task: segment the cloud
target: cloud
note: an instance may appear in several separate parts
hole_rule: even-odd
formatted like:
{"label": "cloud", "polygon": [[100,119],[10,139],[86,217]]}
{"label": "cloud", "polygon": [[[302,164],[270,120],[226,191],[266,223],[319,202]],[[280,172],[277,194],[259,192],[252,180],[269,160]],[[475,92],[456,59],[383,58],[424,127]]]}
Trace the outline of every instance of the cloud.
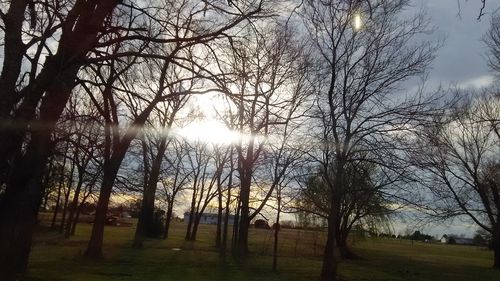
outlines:
{"label": "cloud", "polygon": [[428,83],[430,85],[457,85],[460,87],[482,87],[490,84],[493,79],[485,58],[487,50],[485,45],[481,40],[488,28],[490,23],[490,16],[499,5],[493,2],[488,6],[486,12],[489,13],[478,22],[477,18],[480,8],[480,1],[459,1],[460,8],[456,0],[418,0],[414,2],[414,9],[417,10],[423,8],[431,19],[431,24],[438,29],[431,36],[432,40],[438,40],[446,37],[444,45],[437,53],[437,57],[433,64]]}

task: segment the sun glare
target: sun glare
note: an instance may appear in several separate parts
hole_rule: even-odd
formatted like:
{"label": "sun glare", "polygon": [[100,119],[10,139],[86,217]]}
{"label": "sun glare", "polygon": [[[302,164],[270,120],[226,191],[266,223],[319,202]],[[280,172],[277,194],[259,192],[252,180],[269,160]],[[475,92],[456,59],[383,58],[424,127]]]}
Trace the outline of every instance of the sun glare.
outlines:
{"label": "sun glare", "polygon": [[354,30],[358,31],[359,30],[361,29],[363,24],[362,22],[361,15],[359,14],[355,14],[353,20]]}
{"label": "sun glare", "polygon": [[218,144],[231,144],[237,142],[242,137],[240,133],[229,129],[223,124],[218,121],[214,120],[202,119],[204,120],[197,120],[192,122],[186,126],[180,129],[178,133],[180,136],[192,141],[201,141],[209,143]]}
{"label": "sun glare", "polygon": [[194,96],[192,100],[192,105],[195,110],[201,114],[198,117],[185,125],[174,130],[176,135],[189,141],[205,142],[206,143],[227,145],[234,144],[241,142],[246,143],[252,139],[257,142],[262,141],[262,138],[258,136],[252,136],[247,133],[242,133],[238,131],[228,128],[224,122],[218,118],[228,111],[231,106],[219,95],[215,93],[208,93],[198,96]]}

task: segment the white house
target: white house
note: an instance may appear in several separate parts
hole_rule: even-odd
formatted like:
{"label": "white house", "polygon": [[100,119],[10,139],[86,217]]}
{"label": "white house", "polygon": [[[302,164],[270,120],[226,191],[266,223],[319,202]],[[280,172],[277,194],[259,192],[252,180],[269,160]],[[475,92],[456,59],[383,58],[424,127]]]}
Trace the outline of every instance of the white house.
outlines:
{"label": "white house", "polygon": [[[218,214],[216,213],[203,213],[201,216],[199,224],[210,224],[214,225],[217,224]],[[234,215],[229,215],[228,222],[229,225],[233,225],[235,217]],[[190,214],[190,212],[185,212],[184,215],[184,222],[187,223],[188,223]],[[223,220],[224,218],[224,213],[222,218]]]}
{"label": "white house", "polygon": [[445,233],[445,236],[444,234],[440,240],[441,243],[448,243],[448,237]]}
{"label": "white house", "polygon": [[457,237],[452,235],[448,235],[444,234],[440,240],[441,243],[450,243],[450,239],[453,238],[454,241],[453,244],[464,245],[474,245],[474,240],[470,238],[465,238]]}

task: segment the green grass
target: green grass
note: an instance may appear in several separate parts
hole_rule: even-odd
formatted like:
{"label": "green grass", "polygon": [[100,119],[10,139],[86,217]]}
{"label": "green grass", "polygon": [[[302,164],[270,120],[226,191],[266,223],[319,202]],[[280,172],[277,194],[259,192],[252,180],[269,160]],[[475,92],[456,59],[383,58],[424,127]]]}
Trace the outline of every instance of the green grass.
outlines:
{"label": "green grass", "polygon": [[[271,280],[317,280],[321,265],[321,253],[325,234],[309,231],[285,230],[281,232],[280,256],[278,262],[279,271],[275,273],[271,269],[272,258],[269,254],[272,248],[272,231],[252,229],[249,236],[252,254],[246,262],[237,262],[229,257],[222,259],[212,246],[215,235],[215,226],[202,226],[198,234],[199,241],[192,243],[183,242],[185,225],[181,223],[174,223],[168,240],[148,240],[142,249],[131,249],[131,241],[134,231],[133,227],[106,227],[104,248],[105,258],[99,261],[89,261],[82,258],[91,228],[90,224],[79,224],[76,235],[69,240],[62,239],[59,235],[43,230],[38,231],[36,235],[28,272],[23,280],[160,280],[164,281],[185,280]],[[339,273],[342,280],[455,280],[500,281],[500,271],[491,269],[492,253],[476,247],[418,243],[388,239],[368,239],[354,242],[354,251],[362,257],[358,260],[344,261],[340,264]],[[171,250],[178,247],[183,249],[180,251]]]}

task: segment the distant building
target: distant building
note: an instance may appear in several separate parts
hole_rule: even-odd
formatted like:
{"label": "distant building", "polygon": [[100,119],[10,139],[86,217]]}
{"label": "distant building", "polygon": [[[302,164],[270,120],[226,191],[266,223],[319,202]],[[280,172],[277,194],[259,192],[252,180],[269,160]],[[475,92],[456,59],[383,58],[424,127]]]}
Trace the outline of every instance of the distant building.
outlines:
{"label": "distant building", "polygon": [[[216,213],[203,213],[201,216],[199,224],[211,224],[213,225],[217,224],[218,214]],[[233,215],[229,215],[228,219],[228,223],[229,225],[233,225],[234,224],[235,216]],[[190,213],[191,212],[185,212],[184,215],[184,222],[188,224]],[[224,215],[223,213],[222,220],[222,224],[224,220]]]}
{"label": "distant building", "polygon": [[440,240],[441,243],[448,243],[448,237],[445,233],[445,236],[444,234]]}
{"label": "distant building", "polygon": [[470,238],[455,238],[455,240],[456,244],[465,245],[474,245],[474,240]]}
{"label": "distant building", "polygon": [[455,244],[462,245],[474,245],[474,240],[470,238],[462,238],[451,235],[448,235],[444,234],[440,240],[441,243]]}

